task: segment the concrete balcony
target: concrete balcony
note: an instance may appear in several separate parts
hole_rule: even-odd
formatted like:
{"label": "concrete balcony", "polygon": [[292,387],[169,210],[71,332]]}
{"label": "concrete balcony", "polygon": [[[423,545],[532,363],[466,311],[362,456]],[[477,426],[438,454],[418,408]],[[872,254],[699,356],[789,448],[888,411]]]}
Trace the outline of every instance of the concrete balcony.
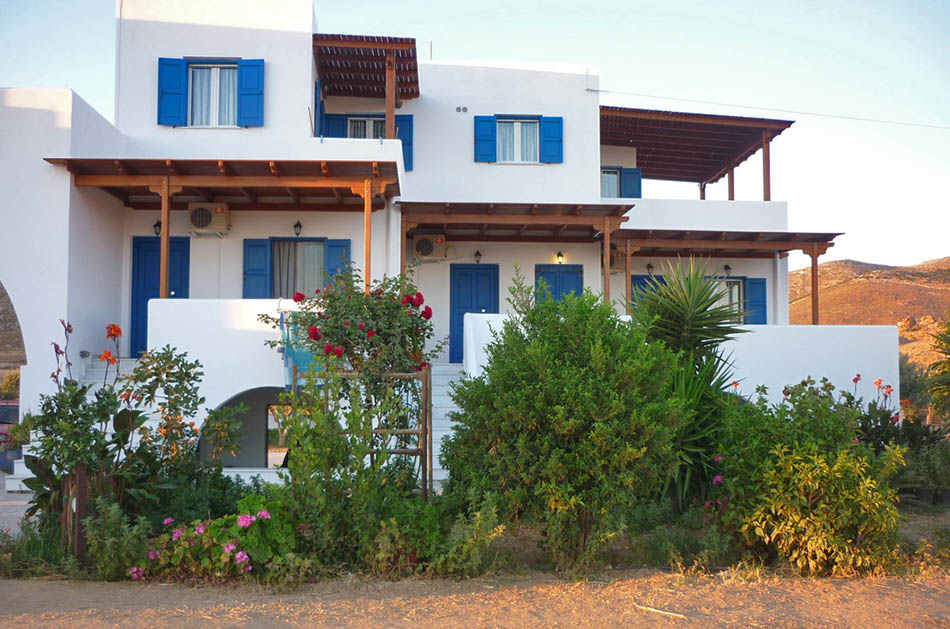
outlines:
{"label": "concrete balcony", "polygon": [[770,201],[675,200],[659,199],[622,199],[603,199],[603,201],[635,205],[626,215],[629,219],[622,227],[629,229],[664,229],[710,231],[786,231],[788,226],[787,203]]}

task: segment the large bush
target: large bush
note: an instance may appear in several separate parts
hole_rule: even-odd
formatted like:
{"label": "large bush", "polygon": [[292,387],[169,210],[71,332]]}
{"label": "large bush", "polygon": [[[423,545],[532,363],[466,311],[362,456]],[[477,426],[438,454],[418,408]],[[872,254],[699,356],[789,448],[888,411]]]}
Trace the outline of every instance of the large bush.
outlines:
{"label": "large bush", "polygon": [[453,415],[456,431],[443,441],[442,463],[451,475],[446,491],[451,499],[460,500],[489,491],[498,492],[500,514],[510,520],[517,518],[538,525],[559,569],[582,568],[610,537],[622,529],[622,513],[638,499],[657,492],[674,461],[670,440],[684,418],[682,406],[670,393],[677,357],[660,343],[647,342],[642,332],[620,320],[613,307],[589,292],[555,301],[546,289],[533,305],[530,291],[520,274],[515,280],[510,301],[515,313],[487,347],[488,363],[482,376],[463,379],[451,393],[460,411]]}

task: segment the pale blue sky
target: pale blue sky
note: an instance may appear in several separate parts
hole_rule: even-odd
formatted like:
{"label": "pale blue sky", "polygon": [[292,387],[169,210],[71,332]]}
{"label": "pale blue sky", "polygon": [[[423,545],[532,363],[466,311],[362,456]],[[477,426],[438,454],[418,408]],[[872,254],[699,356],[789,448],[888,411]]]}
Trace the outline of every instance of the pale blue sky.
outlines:
{"label": "pale blue sky", "polygon": [[[847,232],[824,259],[851,258],[889,264],[905,264],[950,255],[947,237],[950,219],[950,131],[867,123],[783,113],[782,109],[918,122],[950,127],[950,1],[884,1],[691,1],[603,3],[517,1],[445,2],[422,1],[350,2],[316,0],[320,31],[415,36],[420,57],[427,58],[430,40],[436,60],[558,62],[587,64],[600,70],[602,89],[775,108],[767,112],[618,94],[603,95],[605,104],[796,119],[797,123],[774,142],[772,154],[772,199],[789,201],[791,229]],[[0,86],[69,86],[111,120],[113,107],[114,7],[112,0],[0,0]],[[761,199],[760,158],[756,155],[737,171],[737,199]],[[697,198],[694,185],[645,182],[644,196]],[[725,198],[724,182],[708,189],[708,198]],[[792,267],[804,265],[805,257],[793,256]]]}

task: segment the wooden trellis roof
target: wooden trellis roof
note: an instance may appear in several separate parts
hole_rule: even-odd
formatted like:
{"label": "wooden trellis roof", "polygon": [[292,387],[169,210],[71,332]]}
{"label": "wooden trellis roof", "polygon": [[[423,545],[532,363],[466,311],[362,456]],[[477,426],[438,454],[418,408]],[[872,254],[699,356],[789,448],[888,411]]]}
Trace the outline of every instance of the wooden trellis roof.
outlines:
{"label": "wooden trellis roof", "polygon": [[415,38],[398,37],[330,34],[318,33],[313,35],[313,53],[324,96],[339,96],[385,98],[386,66],[387,54],[392,54],[395,62],[396,100],[406,100],[419,97],[419,81]]}
{"label": "wooden trellis roof", "polygon": [[833,245],[833,240],[842,233],[721,231],[631,229],[619,229],[612,234],[612,239],[619,246],[628,246],[633,255],[655,257],[699,256],[704,257],[771,257],[776,253],[782,254],[798,250],[808,253],[815,251],[823,253]]}

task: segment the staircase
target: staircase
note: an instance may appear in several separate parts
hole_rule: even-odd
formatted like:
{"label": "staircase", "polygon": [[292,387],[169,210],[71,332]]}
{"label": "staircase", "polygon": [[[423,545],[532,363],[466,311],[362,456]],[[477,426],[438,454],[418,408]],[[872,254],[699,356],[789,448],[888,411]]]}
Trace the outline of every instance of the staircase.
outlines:
{"label": "staircase", "polygon": [[432,364],[432,420],[434,457],[433,466],[433,479],[438,487],[447,477],[447,472],[443,469],[439,460],[442,439],[452,431],[452,423],[447,417],[449,413],[458,410],[449,395],[451,383],[461,378],[463,371],[460,364],[445,364]]}

